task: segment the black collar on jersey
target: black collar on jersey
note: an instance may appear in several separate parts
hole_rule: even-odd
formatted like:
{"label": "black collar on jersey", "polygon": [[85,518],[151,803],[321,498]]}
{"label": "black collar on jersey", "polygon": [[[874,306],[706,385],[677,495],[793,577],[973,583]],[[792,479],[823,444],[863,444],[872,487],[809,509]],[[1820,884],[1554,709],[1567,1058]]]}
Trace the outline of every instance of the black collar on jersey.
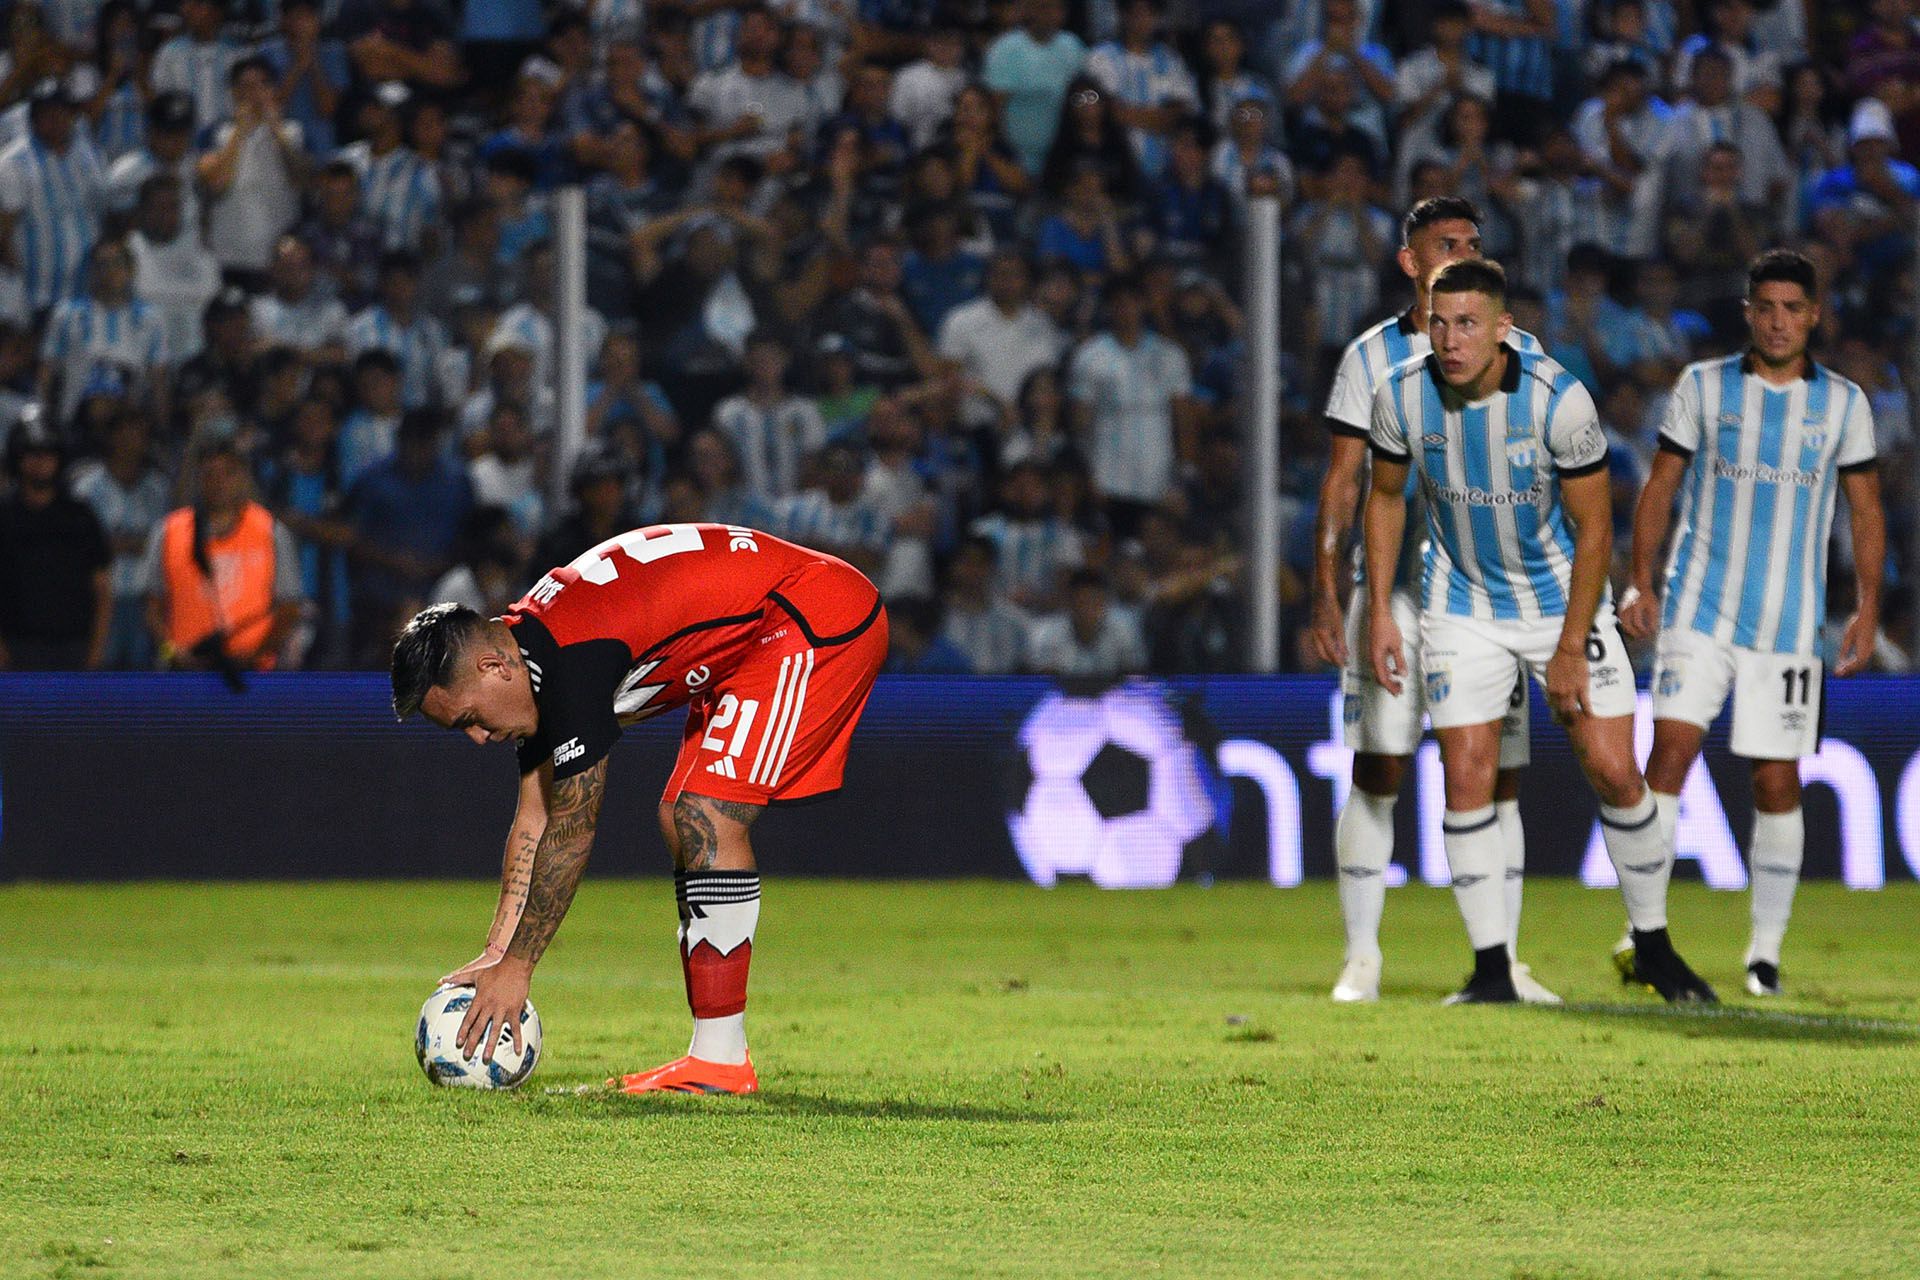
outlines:
{"label": "black collar on jersey", "polygon": [[1414,319],[1414,308],[1410,307],[1399,315],[1396,324],[1397,331],[1404,336],[1414,336],[1421,333]]}
{"label": "black collar on jersey", "polygon": [[[1810,354],[1804,353],[1801,359],[1801,367],[1798,377],[1804,381],[1813,381],[1817,371],[1817,365]],[[1750,375],[1756,373],[1755,362],[1752,349],[1750,346],[1741,356],[1740,369],[1743,375]]]}
{"label": "black collar on jersey", "polygon": [[[1521,375],[1521,363],[1520,354],[1509,342],[1502,342],[1500,346],[1507,352],[1507,365],[1498,389],[1501,393],[1512,394],[1519,390]],[[1436,354],[1428,354],[1425,363],[1428,374],[1435,386],[1442,394],[1464,399],[1458,391],[1445,382]]]}
{"label": "black collar on jersey", "polygon": [[547,672],[556,669],[559,645],[545,625],[535,615],[510,612],[503,620],[507,622],[523,662],[528,668],[530,683],[537,705],[542,703],[544,677]]}

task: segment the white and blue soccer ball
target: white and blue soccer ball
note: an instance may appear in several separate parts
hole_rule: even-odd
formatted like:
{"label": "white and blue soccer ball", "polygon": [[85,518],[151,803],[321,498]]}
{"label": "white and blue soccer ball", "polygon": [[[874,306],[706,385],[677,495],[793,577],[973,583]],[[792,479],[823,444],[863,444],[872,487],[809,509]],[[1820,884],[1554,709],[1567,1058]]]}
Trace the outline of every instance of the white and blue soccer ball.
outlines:
{"label": "white and blue soccer ball", "polygon": [[475,994],[471,985],[439,986],[421,1008],[416,1031],[416,1056],[428,1079],[439,1086],[484,1089],[512,1089],[528,1079],[537,1064],[541,1046],[541,1023],[531,1001],[526,1002],[521,1015],[521,1050],[515,1051],[511,1030],[503,1027],[490,1064],[479,1057],[463,1057],[457,1043],[457,1033]]}

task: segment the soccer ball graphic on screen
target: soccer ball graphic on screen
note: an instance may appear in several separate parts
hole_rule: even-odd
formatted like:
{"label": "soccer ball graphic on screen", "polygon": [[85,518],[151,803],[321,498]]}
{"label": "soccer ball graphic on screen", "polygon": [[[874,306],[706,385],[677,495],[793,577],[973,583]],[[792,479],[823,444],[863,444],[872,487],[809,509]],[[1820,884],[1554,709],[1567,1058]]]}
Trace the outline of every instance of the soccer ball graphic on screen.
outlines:
{"label": "soccer ball graphic on screen", "polygon": [[1179,717],[1154,685],[1135,681],[1090,698],[1050,692],[1031,710],[1019,733],[1031,780],[1018,810],[1008,816],[1010,834],[1021,863],[1035,883],[1051,887],[1060,875],[1085,875],[1102,888],[1165,887],[1178,878],[1185,846],[1213,826],[1216,810],[1203,780],[1195,747],[1185,737]]}
{"label": "soccer ball graphic on screen", "polygon": [[491,1064],[476,1056],[463,1058],[457,1044],[457,1033],[475,994],[471,986],[443,986],[435,990],[421,1009],[416,1031],[416,1055],[428,1079],[439,1086],[485,1089],[512,1089],[529,1077],[538,1061],[541,1043],[541,1023],[531,1001],[527,1001],[521,1015],[522,1051],[516,1053],[510,1032],[502,1030]]}

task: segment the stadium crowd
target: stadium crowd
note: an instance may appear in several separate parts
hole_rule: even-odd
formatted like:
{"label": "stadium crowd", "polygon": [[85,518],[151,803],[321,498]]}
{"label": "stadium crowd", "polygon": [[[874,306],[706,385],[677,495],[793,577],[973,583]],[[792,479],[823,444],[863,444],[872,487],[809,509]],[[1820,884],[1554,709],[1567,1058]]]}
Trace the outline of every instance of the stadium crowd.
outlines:
{"label": "stadium crowd", "polygon": [[[1273,183],[1285,199],[1284,601],[1303,619],[1326,384],[1342,345],[1409,297],[1395,262],[1398,210],[1431,194],[1462,193],[1482,209],[1485,251],[1508,265],[1515,319],[1592,388],[1611,438],[1621,549],[1669,388],[1684,362],[1739,346],[1744,264],[1763,246],[1791,243],[1815,258],[1829,295],[1820,356],[1872,393],[1892,527],[1884,665],[1912,654],[1914,243],[1920,152],[1920,31],[1909,0],[1812,7],[1792,0],[808,0],[250,0],[12,0],[0,62],[0,430],[9,438],[0,534],[0,659],[15,667],[382,666],[399,621],[438,598],[497,612],[545,569],[641,522],[713,520],[762,528],[844,556],[876,578],[893,612],[895,670],[1098,674],[1244,667],[1242,226],[1249,184]],[[555,190],[586,185],[590,443],[555,503]],[[1832,574],[1841,617],[1852,594],[1844,546]]]}

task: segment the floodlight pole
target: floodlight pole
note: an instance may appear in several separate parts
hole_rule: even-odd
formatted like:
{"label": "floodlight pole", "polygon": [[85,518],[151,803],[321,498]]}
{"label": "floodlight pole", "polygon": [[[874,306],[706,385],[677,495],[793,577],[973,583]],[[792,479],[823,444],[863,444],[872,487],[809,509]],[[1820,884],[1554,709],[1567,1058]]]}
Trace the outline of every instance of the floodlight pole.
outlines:
{"label": "floodlight pole", "polygon": [[1280,666],[1280,606],[1279,593],[1282,537],[1279,482],[1280,462],[1280,198],[1275,182],[1250,179],[1244,257],[1247,276],[1249,361],[1250,371],[1246,396],[1248,500],[1250,640],[1248,658],[1252,672],[1277,672]]}
{"label": "floodlight pole", "polygon": [[556,359],[555,363],[557,426],[549,478],[553,511],[563,510],[569,498],[569,477],[586,441],[585,402],[587,356],[584,329],[586,302],[586,200],[583,186],[571,185],[559,188],[554,202],[556,289]]}

